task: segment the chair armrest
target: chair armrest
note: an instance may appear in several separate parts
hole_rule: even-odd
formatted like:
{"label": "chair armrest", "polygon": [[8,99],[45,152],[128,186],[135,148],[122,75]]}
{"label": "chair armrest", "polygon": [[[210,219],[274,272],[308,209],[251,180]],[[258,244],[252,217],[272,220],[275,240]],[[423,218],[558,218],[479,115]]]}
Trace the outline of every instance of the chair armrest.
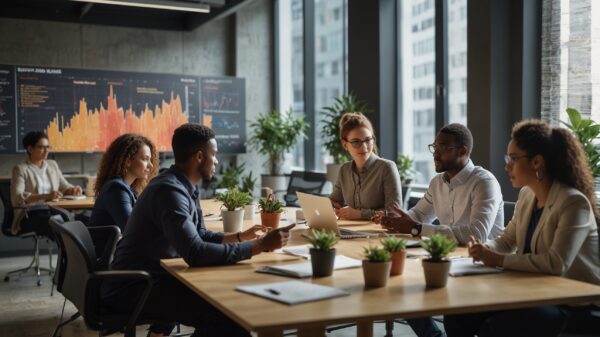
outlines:
{"label": "chair armrest", "polygon": [[[97,264],[98,270],[108,270],[113,257],[114,252],[117,244],[121,237],[121,233],[120,229],[116,226],[88,226],[89,233],[93,239],[98,237],[104,239],[105,239],[104,246],[101,251],[103,252],[97,258]],[[96,243],[95,239],[93,243]],[[96,252],[100,251],[96,249]]]}

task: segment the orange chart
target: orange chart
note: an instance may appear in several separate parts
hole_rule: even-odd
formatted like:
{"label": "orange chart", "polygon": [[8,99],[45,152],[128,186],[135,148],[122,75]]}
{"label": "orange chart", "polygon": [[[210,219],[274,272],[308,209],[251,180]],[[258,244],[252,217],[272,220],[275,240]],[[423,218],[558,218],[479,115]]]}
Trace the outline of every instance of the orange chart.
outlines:
{"label": "orange chart", "polygon": [[71,119],[67,121],[57,112],[55,116],[50,122],[46,129],[50,144],[55,152],[100,152],[105,150],[115,138],[124,133],[138,133],[150,138],[156,146],[158,151],[171,151],[171,140],[174,130],[179,126],[188,122],[188,118],[183,112],[180,97],[172,93],[169,102],[162,101],[161,106],[155,106],[154,110],[150,109],[146,103],[145,109],[136,115],[130,106],[127,110],[119,106],[111,84],[106,109],[101,105],[99,109],[88,110],[85,98],[81,99],[79,103],[79,109]]}

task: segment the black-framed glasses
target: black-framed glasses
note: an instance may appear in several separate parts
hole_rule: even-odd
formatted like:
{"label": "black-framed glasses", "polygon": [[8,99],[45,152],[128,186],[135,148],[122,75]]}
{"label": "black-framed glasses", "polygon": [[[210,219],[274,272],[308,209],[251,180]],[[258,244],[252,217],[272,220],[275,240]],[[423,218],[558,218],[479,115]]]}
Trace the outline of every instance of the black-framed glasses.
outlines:
{"label": "black-framed glasses", "polygon": [[347,142],[351,144],[353,148],[358,148],[362,147],[363,143],[367,145],[367,146],[371,145],[374,140],[374,137],[368,137],[363,140],[359,140],[357,139],[350,141],[346,140]]}
{"label": "black-framed glasses", "polygon": [[520,159],[525,158],[529,158],[529,156],[527,155],[522,155],[518,156],[514,155],[509,155],[507,154],[504,156],[504,160],[507,165],[513,165]]}
{"label": "black-framed glasses", "polygon": [[429,144],[428,147],[429,150],[432,154],[436,152],[441,153],[443,153],[449,151],[449,150],[459,148],[456,146],[449,146],[443,145]]}

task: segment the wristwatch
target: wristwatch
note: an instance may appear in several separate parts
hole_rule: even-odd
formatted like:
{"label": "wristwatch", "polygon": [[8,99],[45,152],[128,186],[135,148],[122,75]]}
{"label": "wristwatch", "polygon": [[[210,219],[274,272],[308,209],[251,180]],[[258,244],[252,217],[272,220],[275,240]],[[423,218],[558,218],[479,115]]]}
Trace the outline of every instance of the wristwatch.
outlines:
{"label": "wristwatch", "polygon": [[419,236],[421,234],[422,228],[422,224],[416,224],[411,230],[411,235],[415,236]]}

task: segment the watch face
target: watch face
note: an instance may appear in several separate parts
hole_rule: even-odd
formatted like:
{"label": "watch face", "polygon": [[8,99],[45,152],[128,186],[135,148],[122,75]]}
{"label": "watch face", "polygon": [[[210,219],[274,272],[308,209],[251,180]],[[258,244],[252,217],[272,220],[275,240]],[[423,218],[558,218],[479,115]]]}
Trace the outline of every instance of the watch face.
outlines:
{"label": "watch face", "polygon": [[413,227],[411,230],[411,234],[415,236],[416,236],[420,233],[417,232],[419,232],[417,227]]}

